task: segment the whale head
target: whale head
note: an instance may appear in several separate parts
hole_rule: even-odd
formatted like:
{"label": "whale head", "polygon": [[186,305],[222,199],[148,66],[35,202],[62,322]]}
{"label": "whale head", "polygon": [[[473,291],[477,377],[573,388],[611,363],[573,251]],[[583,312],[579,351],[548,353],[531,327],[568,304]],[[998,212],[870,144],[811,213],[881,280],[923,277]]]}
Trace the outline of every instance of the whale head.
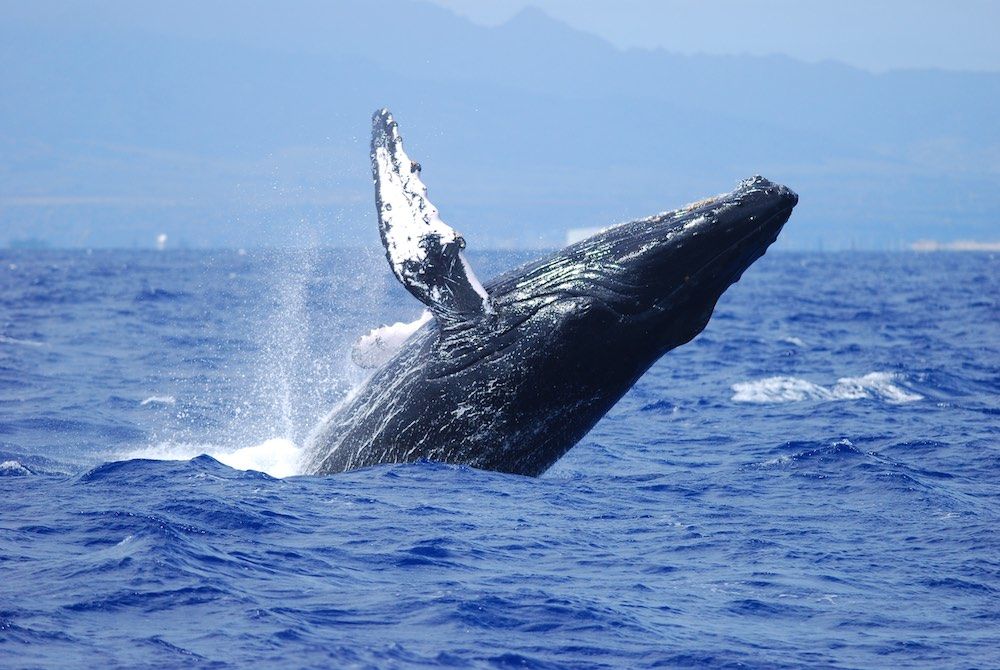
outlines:
{"label": "whale head", "polygon": [[662,352],[687,342],[704,329],[719,298],[766,250],[776,239],[798,201],[798,195],[788,188],[756,175],[742,182],[732,192],[703,200],[670,213],[628,224],[590,241],[594,249],[605,252],[604,260],[613,276],[627,286],[620,300],[609,303],[630,326],[649,336]]}
{"label": "whale head", "polygon": [[[601,341],[609,353],[617,347],[636,357],[642,369],[670,349],[688,342],[704,329],[720,296],[774,242],[799,198],[788,188],[756,175],[740,183],[733,191],[687,205],[680,209],[611,227],[521,271],[515,282],[501,281],[490,290],[494,295],[523,296],[530,294],[548,302],[536,314],[557,313],[560,322],[586,324],[586,331]],[[496,300],[501,305],[508,300],[497,296]]]}

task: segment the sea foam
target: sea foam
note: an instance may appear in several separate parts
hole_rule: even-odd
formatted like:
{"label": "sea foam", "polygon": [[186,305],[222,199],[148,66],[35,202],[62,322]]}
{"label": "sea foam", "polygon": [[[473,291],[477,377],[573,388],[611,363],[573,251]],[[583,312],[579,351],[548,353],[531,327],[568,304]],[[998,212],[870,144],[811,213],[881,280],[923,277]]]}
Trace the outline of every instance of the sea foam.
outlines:
{"label": "sea foam", "polygon": [[841,401],[874,398],[893,404],[902,404],[920,400],[924,397],[896,384],[902,380],[900,375],[887,372],[872,372],[862,376],[840,378],[833,386],[823,386],[801,378],[786,376],[777,376],[733,384],[731,388],[734,393],[732,397],[733,402],[766,404],[808,401]]}

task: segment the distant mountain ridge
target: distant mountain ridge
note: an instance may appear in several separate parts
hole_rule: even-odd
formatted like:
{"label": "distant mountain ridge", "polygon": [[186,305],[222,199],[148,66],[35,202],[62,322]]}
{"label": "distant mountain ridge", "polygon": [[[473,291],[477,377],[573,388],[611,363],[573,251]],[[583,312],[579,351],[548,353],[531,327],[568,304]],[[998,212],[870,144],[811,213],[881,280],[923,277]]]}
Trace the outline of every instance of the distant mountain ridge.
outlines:
{"label": "distant mountain ridge", "polygon": [[877,75],[834,63],[811,65],[780,57],[687,57],[660,51],[621,50],[530,9],[497,28],[477,26],[433,5],[403,0],[292,3],[98,0],[94,2],[7,3],[0,37],[0,241],[36,238],[57,245],[150,246],[159,231],[195,246],[281,244],[376,244],[367,153],[368,115],[380,105],[394,109],[412,154],[423,162],[432,197],[446,218],[478,247],[558,245],[567,229],[600,226],[665,209],[730,187],[741,178],[759,172],[799,190],[802,201],[782,238],[785,246],[894,248],[921,239],[994,239],[998,234],[1000,158],[1000,74],[904,70]]}

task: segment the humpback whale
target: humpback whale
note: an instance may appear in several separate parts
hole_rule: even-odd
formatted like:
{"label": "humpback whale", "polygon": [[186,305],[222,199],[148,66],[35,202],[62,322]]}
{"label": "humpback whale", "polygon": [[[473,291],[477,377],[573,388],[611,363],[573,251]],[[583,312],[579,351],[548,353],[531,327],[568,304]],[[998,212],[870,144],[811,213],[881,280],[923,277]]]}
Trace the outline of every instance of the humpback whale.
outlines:
{"label": "humpback whale", "polygon": [[306,446],[306,472],[335,473],[368,466],[425,459],[537,477],[574,446],[660,357],[703,331],[721,294],[773,243],[799,199],[792,190],[757,176],[744,180],[732,192],[705,199],[675,210],[610,227],[591,237],[482,284],[464,255],[465,239],[442,220],[422,181],[421,166],[406,155],[397,124],[388,109],[374,113],[371,153],[379,231],[393,275],[429,310],[418,322],[375,329],[355,346],[354,361],[376,368],[364,384],[331,413],[310,436]]}

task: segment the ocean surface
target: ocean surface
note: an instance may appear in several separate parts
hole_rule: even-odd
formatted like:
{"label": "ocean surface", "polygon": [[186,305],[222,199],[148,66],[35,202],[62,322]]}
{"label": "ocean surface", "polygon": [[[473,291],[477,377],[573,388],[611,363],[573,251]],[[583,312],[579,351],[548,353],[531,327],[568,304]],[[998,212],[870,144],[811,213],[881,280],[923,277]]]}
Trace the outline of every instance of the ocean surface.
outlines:
{"label": "ocean surface", "polygon": [[[978,254],[770,253],[723,297],[707,330],[690,344],[666,355],[590,434],[544,476],[534,479],[424,462],[323,477],[298,476],[297,463],[309,432],[364,375],[349,363],[350,343],[373,326],[418,317],[421,307],[390,277],[380,251],[0,251],[0,668],[270,667],[310,668],[475,667],[516,668],[975,668],[1000,668],[1000,255]],[[482,277],[527,261],[526,254],[492,253],[472,257]]]}

